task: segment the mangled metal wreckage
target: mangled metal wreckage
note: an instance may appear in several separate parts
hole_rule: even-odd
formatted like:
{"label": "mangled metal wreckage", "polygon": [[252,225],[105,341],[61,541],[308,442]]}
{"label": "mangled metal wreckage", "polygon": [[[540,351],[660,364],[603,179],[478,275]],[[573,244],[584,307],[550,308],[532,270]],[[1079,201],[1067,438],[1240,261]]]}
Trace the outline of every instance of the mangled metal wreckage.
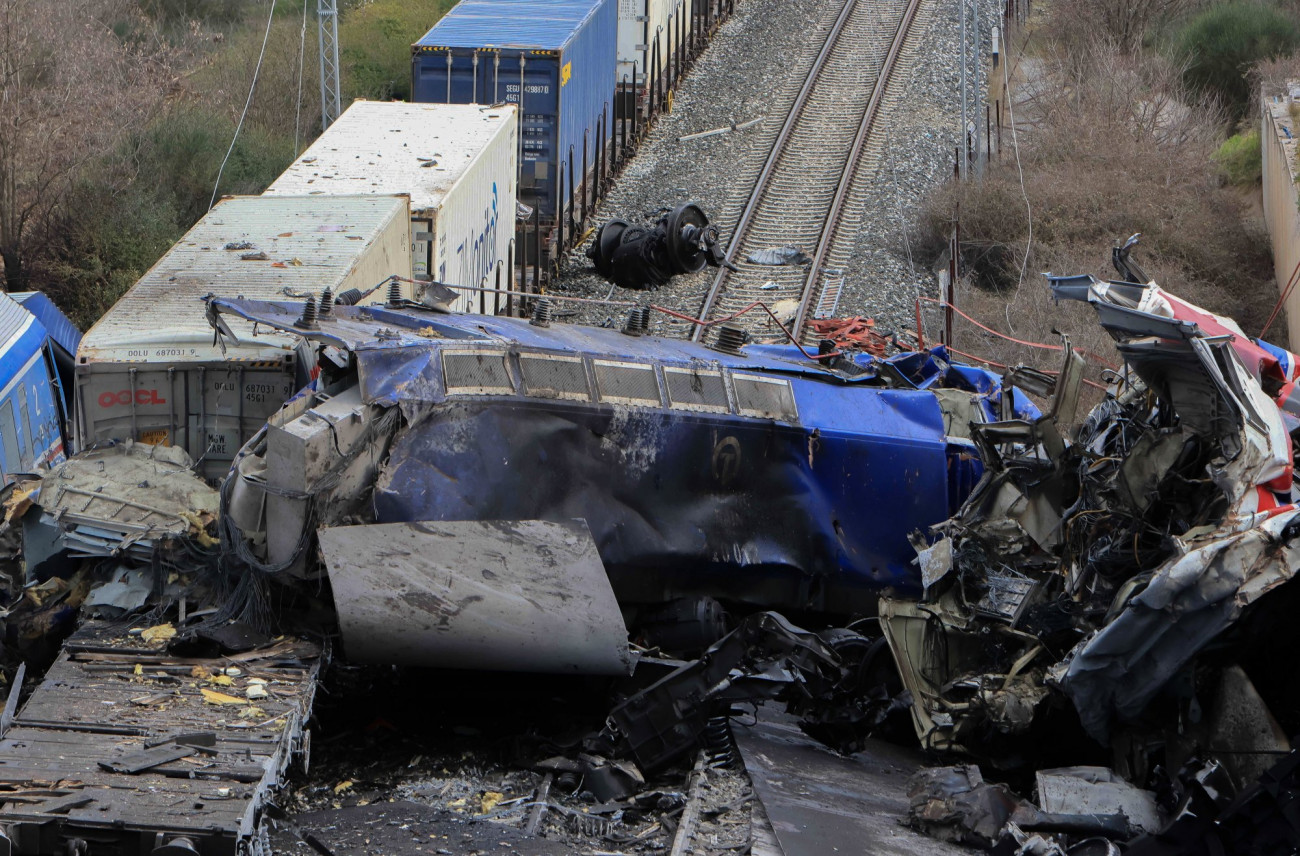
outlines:
{"label": "mangled metal wreckage", "polygon": [[[321,369],[313,386],[291,401],[241,453],[223,492],[223,521],[230,539],[252,567],[289,577],[317,574],[316,542],[329,572],[347,656],[430,665],[614,673],[629,671],[625,618],[638,631],[671,633],[664,648],[698,650],[725,633],[717,601],[794,614],[869,615],[881,593],[920,594],[908,533],[938,522],[957,509],[981,473],[967,425],[999,419],[1002,408],[1028,419],[1035,413],[1025,396],[1003,395],[996,374],[947,362],[943,349],[882,359],[847,354],[812,360],[790,345],[719,349],[645,335],[634,322],[624,331],[567,325],[544,326],[520,319],[437,314],[413,306],[341,307],[306,322],[300,306],[213,298],[208,307],[214,326],[233,314],[264,328],[293,331],[317,343]],[[495,538],[476,521],[532,545],[518,557],[481,539],[469,552],[453,546],[454,535]],[[567,556],[546,565],[587,568],[583,573],[549,573],[524,556],[550,555],[560,547]]]}
{"label": "mangled metal wreckage", "polygon": [[[917,541],[925,594],[881,599],[880,620],[911,698],[914,725],[924,747],[968,753],[1003,769],[1087,760],[1108,762],[1138,786],[1164,781],[1171,826],[1143,843],[1144,853],[1203,852],[1208,827],[1233,815],[1243,828],[1281,819],[1299,784],[1289,738],[1300,726],[1287,641],[1294,639],[1294,588],[1285,586],[1300,567],[1300,513],[1293,501],[1293,432],[1300,424],[1294,393],[1296,355],[1246,336],[1233,322],[1190,305],[1154,285],[1048,275],[1054,298],[1091,303],[1124,360],[1106,398],[1079,422],[1072,444],[1062,439],[1071,423],[1080,358],[1069,351],[1052,406],[1043,417],[970,426],[986,470],[962,510]],[[916,784],[914,818],[925,827],[927,814],[988,818],[985,784],[956,787],[933,778]],[[1083,823],[1072,829],[1123,839],[1136,828],[1120,823],[1118,832]],[[1000,835],[974,834],[972,825],[961,836],[971,843],[993,844]],[[1025,847],[1026,836],[1011,822],[1001,835]],[[1282,820],[1288,848],[1300,841],[1291,822]],[[1060,740],[1080,727],[1097,742]],[[1242,833],[1255,847],[1261,837]]]}

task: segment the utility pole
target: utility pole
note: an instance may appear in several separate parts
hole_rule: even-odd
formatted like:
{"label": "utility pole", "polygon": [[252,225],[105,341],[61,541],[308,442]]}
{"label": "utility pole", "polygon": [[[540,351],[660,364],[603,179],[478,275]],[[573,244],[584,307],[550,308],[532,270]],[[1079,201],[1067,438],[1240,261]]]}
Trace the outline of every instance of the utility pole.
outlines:
{"label": "utility pole", "polygon": [[961,60],[959,85],[960,93],[960,143],[959,170],[961,180],[966,180],[968,176],[968,123],[969,119],[967,79],[968,61],[967,18],[967,0],[960,0],[960,26]]}
{"label": "utility pole", "polygon": [[337,0],[317,0],[319,54],[320,60],[320,75],[322,132],[338,118],[342,111],[339,65],[338,23]]}

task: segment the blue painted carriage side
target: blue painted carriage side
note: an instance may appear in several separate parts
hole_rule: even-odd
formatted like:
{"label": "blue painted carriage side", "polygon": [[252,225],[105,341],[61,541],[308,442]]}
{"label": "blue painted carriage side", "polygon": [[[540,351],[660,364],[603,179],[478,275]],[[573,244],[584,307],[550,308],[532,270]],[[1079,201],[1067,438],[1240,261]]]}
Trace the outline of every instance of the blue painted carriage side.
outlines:
{"label": "blue painted carriage side", "polygon": [[30,314],[26,321],[12,331],[8,340],[0,344],[0,481],[9,482],[11,474],[46,467],[63,459],[65,455],[61,401],[52,380],[52,364],[48,350],[48,331]]}

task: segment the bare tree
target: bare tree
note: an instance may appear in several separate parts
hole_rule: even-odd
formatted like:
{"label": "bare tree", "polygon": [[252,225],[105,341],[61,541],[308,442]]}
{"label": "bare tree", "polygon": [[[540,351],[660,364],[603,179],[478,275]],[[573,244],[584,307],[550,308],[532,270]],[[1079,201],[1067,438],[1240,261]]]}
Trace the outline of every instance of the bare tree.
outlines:
{"label": "bare tree", "polygon": [[1081,41],[1086,42],[1099,36],[1111,42],[1124,54],[1138,50],[1161,24],[1169,22],[1198,4],[1201,0],[1060,0],[1052,5],[1051,27],[1060,42],[1072,46]]}
{"label": "bare tree", "polygon": [[26,282],[25,267],[38,226],[58,213],[81,170],[112,149],[125,131],[141,122],[161,103],[163,58],[152,41],[127,41],[147,36],[135,5],[121,0],[0,0],[0,256],[4,260],[0,289],[20,290]]}

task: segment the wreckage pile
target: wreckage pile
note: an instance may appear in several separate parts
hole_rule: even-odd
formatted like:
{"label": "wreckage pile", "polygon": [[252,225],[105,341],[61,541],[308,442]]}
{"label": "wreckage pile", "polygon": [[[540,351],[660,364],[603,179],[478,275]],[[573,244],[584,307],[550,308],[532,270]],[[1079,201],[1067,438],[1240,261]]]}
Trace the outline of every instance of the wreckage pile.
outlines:
{"label": "wreckage pile", "polygon": [[[840,761],[833,774],[879,784],[896,768],[878,738],[919,745],[953,765],[920,771],[907,790],[912,825],[933,837],[1019,854],[1277,852],[1300,841],[1289,808],[1300,787],[1290,736],[1300,730],[1300,688],[1289,678],[1300,517],[1292,501],[1295,357],[1149,284],[1052,277],[1057,297],[1091,302],[1125,362],[1099,405],[1080,414],[1083,360],[1067,346],[1059,373],[1015,369],[1002,376],[952,362],[946,351],[806,355],[794,346],[742,345],[721,349],[651,337],[635,322],[620,330],[442,313],[395,295],[384,305],[291,304],[209,298],[208,317],[223,339],[247,329],[299,336],[318,364],[315,379],[242,448],[219,490],[202,481],[181,449],[132,443],[93,449],[7,489],[4,525],[23,553],[9,580],[9,640],[59,638],[92,614],[37,691],[0,721],[0,769],[33,746],[109,736],[49,781],[28,770],[0,783],[0,820],[23,853],[114,834],[142,852],[265,850],[264,820],[279,816],[279,848],[324,852],[318,830],[388,827],[435,852],[485,848],[487,838],[541,853],[584,847],[634,852],[727,852],[757,845],[763,811],[784,811],[779,778]],[[350,704],[365,720],[324,736],[357,740],[301,779],[287,814],[269,805],[293,757],[305,758],[317,670],[333,654],[349,662],[469,671],[457,690],[446,672],[334,670],[341,699],[350,680],[365,686]],[[235,829],[209,833],[122,812],[108,833],[103,809],[148,791],[191,799],[193,780],[210,781]],[[63,722],[49,714],[73,691],[112,702]],[[407,698],[372,682],[416,673],[439,683]],[[799,761],[778,775],[778,756],[798,745]],[[522,697],[562,699],[523,715]],[[854,759],[817,749],[799,730]]]}
{"label": "wreckage pile", "polygon": [[1070,353],[1055,385],[1053,406],[1043,418],[971,426],[986,472],[964,507],[918,547],[926,594],[916,600],[882,599],[881,622],[911,696],[913,720],[924,747],[973,756],[1013,780],[1036,767],[1093,761],[1114,766],[1037,769],[1035,807],[966,766],[931,770],[914,779],[912,820],[927,832],[1008,853],[1105,853],[1138,835],[1124,853],[1292,852],[1300,841],[1300,826],[1289,807],[1297,792],[1291,736],[1300,730],[1300,697],[1276,651],[1294,641],[1290,581],[1300,566],[1300,514],[1292,501],[1294,355],[1248,338],[1229,320],[1210,315],[1150,285],[1052,277],[1055,296],[1091,302],[1126,363],[1107,398],[1082,420],[1071,444],[1063,441],[1076,401],[1079,358]]}

